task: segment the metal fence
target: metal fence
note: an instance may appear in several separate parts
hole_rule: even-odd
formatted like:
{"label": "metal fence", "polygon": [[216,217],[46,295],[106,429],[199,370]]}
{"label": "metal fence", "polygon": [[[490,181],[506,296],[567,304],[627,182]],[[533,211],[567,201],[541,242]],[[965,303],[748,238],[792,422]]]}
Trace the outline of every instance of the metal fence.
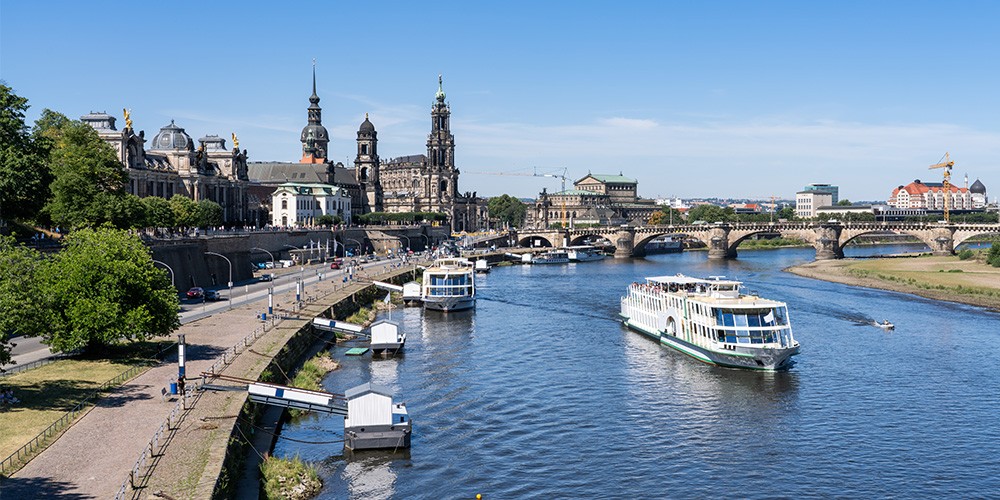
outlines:
{"label": "metal fence", "polygon": [[34,361],[24,364],[18,364],[0,371],[0,377],[4,377],[32,369],[40,367],[61,359],[64,359],[65,356],[54,356]]}
{"label": "metal fence", "polygon": [[147,370],[147,366],[139,365],[131,368],[100,385],[97,389],[82,400],[72,409],[66,413],[27,443],[3,460],[0,464],[0,474],[9,476],[21,467],[36,453],[48,445],[50,439],[58,435],[66,427],[74,421],[76,417],[87,409],[94,400],[109,389],[117,386],[130,379],[142,371]]}

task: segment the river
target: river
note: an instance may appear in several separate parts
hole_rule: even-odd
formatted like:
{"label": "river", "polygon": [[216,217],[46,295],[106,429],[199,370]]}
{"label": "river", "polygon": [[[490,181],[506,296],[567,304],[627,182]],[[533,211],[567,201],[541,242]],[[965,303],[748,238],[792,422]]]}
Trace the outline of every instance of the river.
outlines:
{"label": "river", "polygon": [[[277,456],[299,456],[318,465],[325,484],[321,498],[469,498],[582,497],[586,498],[799,497],[997,497],[1000,493],[1000,316],[982,309],[907,295],[811,280],[782,272],[785,267],[813,259],[813,249],[741,250],[737,261],[707,261],[704,251],[578,264],[496,268],[481,281],[476,311],[445,316],[416,308],[396,309],[391,316],[408,333],[404,357],[388,360],[342,356],[346,348],[333,349],[343,366],[325,379],[324,386],[335,393],[369,380],[389,387],[408,407],[414,422],[412,450],[347,454],[340,443],[342,418],[315,414],[285,425],[274,452]],[[648,276],[680,273],[697,276],[724,275],[767,297],[787,302],[794,333],[803,350],[790,370],[772,374],[708,367],[623,328],[617,320],[618,302],[628,284]],[[848,254],[904,252],[916,247],[849,247]],[[887,317],[897,328],[887,333],[869,324]]]}

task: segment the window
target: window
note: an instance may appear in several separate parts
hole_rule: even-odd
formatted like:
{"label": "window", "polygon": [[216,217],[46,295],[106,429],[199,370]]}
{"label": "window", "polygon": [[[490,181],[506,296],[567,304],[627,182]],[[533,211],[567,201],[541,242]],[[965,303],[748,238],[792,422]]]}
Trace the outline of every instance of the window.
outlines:
{"label": "window", "polygon": [[[281,208],[285,210],[288,208],[287,199],[282,199],[281,202]],[[284,226],[284,223],[283,224]]]}

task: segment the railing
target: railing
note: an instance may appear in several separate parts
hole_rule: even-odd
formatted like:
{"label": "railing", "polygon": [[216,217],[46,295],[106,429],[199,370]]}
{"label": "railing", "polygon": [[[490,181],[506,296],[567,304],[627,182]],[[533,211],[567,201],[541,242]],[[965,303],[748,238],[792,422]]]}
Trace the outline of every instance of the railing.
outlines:
{"label": "railing", "polygon": [[[161,447],[161,441],[165,433],[176,431],[186,411],[190,410],[194,405],[187,406],[182,396],[167,418],[158,429],[143,450],[120,487],[114,500],[121,500],[128,497],[130,492],[134,492],[141,488],[152,472],[155,462],[151,464],[149,460],[163,454],[162,446],[166,446],[166,440]],[[203,371],[213,374],[219,374],[234,361],[236,357],[250,347],[258,339],[277,324],[273,315],[270,319],[270,326],[266,323],[259,326],[232,347],[223,352],[209,368]],[[336,284],[332,290],[317,296],[307,296],[307,300],[295,305],[293,309],[298,312],[306,302],[312,303],[351,286],[354,282],[349,282],[338,289]],[[195,388],[196,392],[200,385],[196,383]],[[397,267],[391,267],[386,271],[391,271]]]}
{"label": "railing", "polygon": [[100,385],[97,389],[82,400],[72,409],[66,413],[27,443],[3,460],[0,464],[0,474],[8,476],[17,470],[38,451],[47,446],[49,438],[57,435],[81,413],[87,410],[91,402],[102,393],[113,387],[118,386],[149,367],[140,365],[131,368]]}
{"label": "railing", "polygon": [[32,369],[40,367],[65,358],[65,355],[58,355],[30,362],[26,364],[19,364],[9,368],[7,368],[0,372],[0,377],[4,377]]}

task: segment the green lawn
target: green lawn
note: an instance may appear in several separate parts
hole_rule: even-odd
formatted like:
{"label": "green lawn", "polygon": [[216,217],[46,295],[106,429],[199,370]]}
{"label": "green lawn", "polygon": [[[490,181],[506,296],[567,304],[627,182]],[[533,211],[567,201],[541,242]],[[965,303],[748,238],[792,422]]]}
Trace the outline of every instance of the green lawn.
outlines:
{"label": "green lawn", "polygon": [[12,407],[0,409],[0,460],[5,458],[32,439],[105,382],[128,370],[135,363],[98,360],[82,360],[66,359],[0,379],[0,390],[13,389],[15,397],[21,401]]}

